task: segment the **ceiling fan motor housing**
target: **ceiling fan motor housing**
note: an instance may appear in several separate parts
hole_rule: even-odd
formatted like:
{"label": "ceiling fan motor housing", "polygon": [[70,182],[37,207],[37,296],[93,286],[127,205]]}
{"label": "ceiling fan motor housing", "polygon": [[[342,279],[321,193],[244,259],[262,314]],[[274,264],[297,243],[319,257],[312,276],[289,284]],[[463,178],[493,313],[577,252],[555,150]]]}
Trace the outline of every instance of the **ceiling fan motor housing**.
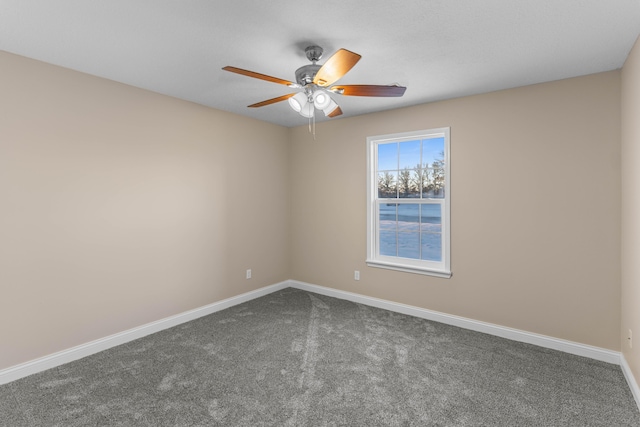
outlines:
{"label": "ceiling fan motor housing", "polygon": [[305,86],[313,82],[314,78],[318,71],[321,67],[321,65],[314,64],[310,64],[301,67],[296,70],[295,74],[296,78],[296,82],[302,86]]}

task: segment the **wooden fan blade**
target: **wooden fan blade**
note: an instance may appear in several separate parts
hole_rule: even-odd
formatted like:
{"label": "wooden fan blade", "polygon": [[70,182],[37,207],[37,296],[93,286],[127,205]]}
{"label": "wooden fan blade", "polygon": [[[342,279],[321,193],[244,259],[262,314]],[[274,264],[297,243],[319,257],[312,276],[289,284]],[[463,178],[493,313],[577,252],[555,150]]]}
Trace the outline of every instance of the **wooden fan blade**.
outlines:
{"label": "wooden fan blade", "polygon": [[282,79],[255,72],[234,67],[230,66],[226,66],[222,68],[223,70],[255,78],[275,83],[293,87],[297,86],[295,83]]}
{"label": "wooden fan blade", "polygon": [[344,49],[340,49],[335,53],[333,54],[317,72],[314,78],[313,83],[319,86],[325,87],[331,85],[346,74],[360,59],[361,55],[355,53]]}
{"label": "wooden fan blade", "polygon": [[402,97],[406,90],[406,87],[392,85],[388,86],[380,85],[340,85],[330,88],[331,91],[338,94],[348,96],[360,96],[383,97]]}
{"label": "wooden fan blade", "polygon": [[343,114],[343,113],[340,107],[338,106],[330,113],[326,116],[332,118],[340,115]]}
{"label": "wooden fan blade", "polygon": [[264,106],[276,103],[287,99],[292,97],[292,96],[296,95],[296,93],[293,93],[289,94],[274,98],[257,103],[248,106],[248,108],[255,108]]}

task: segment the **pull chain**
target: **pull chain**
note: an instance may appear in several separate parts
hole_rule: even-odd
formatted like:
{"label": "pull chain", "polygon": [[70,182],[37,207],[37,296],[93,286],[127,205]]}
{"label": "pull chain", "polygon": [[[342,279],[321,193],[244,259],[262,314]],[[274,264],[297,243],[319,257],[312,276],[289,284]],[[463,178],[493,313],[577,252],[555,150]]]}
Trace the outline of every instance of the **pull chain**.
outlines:
{"label": "pull chain", "polygon": [[309,117],[309,125],[308,123],[309,129],[309,133],[312,133],[314,141],[316,141],[315,124],[315,107],[312,114],[313,115]]}

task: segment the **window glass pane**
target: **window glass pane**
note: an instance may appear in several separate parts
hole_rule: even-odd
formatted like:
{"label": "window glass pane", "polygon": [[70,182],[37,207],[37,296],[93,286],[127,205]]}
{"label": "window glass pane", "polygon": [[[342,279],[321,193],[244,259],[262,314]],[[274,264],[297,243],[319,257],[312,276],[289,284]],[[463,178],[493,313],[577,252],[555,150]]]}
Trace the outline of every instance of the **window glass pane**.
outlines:
{"label": "window glass pane", "polygon": [[442,237],[441,233],[421,233],[421,259],[425,260],[436,261],[438,262],[442,261]]}
{"label": "window glass pane", "polygon": [[424,169],[420,169],[418,170],[414,170],[414,183],[416,190],[417,197],[428,197],[428,190],[429,192],[428,183],[428,179],[429,177],[428,170]]}
{"label": "window glass pane", "polygon": [[397,176],[396,172],[384,171],[386,172],[378,172],[378,198],[397,198]]}
{"label": "window glass pane", "polygon": [[411,169],[420,168],[421,161],[420,159],[421,143],[418,139],[414,141],[408,141],[399,143],[399,169],[401,170],[407,168]]}
{"label": "window glass pane", "polygon": [[420,204],[399,204],[397,210],[398,208],[398,227],[399,231],[419,231],[420,223],[419,208]]}
{"label": "window glass pane", "polygon": [[426,184],[423,189],[422,198],[445,198],[445,174],[444,167],[439,167],[437,168],[431,168],[425,170],[425,182]]}
{"label": "window glass pane", "polygon": [[398,256],[400,257],[416,259],[420,259],[420,232],[411,233],[413,232],[398,232]]}
{"label": "window glass pane", "polygon": [[396,230],[397,226],[397,204],[379,203],[379,228],[382,230]]}
{"label": "window glass pane", "polygon": [[399,197],[404,198],[420,198],[420,189],[419,185],[420,179],[419,180],[420,171],[413,170],[406,168],[398,172],[397,182],[398,184],[398,193]]}
{"label": "window glass pane", "polygon": [[380,230],[379,235],[380,251],[380,255],[389,256],[397,256],[397,232],[389,230]]}
{"label": "window glass pane", "polygon": [[378,161],[377,170],[380,171],[390,170],[394,170],[394,171],[398,169],[398,143],[389,143],[385,144],[378,144]]}
{"label": "window glass pane", "polygon": [[435,138],[424,139],[422,142],[422,161],[423,167],[434,167],[433,163],[437,161],[444,162],[444,137],[439,137]]}
{"label": "window glass pane", "polygon": [[420,224],[421,234],[421,259],[433,261],[442,261],[442,228],[441,205],[437,204],[423,204],[421,207]]}
{"label": "window glass pane", "polygon": [[421,207],[420,226],[420,230],[424,233],[430,232],[431,233],[440,233],[442,229],[441,206],[438,204],[422,204]]}
{"label": "window glass pane", "polygon": [[423,197],[434,198],[444,198],[445,173],[444,154],[444,137],[424,139],[422,142],[423,146],[423,162],[428,169],[425,170],[426,174],[425,180],[426,184],[423,190]]}

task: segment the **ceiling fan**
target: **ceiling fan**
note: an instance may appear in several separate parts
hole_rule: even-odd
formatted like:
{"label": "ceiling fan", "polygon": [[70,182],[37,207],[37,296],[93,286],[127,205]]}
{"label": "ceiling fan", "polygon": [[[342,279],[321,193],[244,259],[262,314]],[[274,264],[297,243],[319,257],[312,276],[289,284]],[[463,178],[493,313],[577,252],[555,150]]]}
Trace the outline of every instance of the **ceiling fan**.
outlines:
{"label": "ceiling fan", "polygon": [[303,116],[309,118],[314,117],[315,109],[322,110],[326,116],[332,118],[342,114],[342,110],[330,95],[384,97],[402,97],[407,87],[396,85],[335,85],[334,83],[344,76],[360,60],[361,55],[344,49],[340,49],[327,59],[323,66],[316,63],[321,59],[323,52],[322,48],[316,45],[305,48],[306,57],[313,63],[298,68],[295,73],[296,83],[286,80],[230,66],[223,67],[223,70],[303,90],[263,101],[247,106],[251,108],[262,107],[286,100],[294,110]]}

